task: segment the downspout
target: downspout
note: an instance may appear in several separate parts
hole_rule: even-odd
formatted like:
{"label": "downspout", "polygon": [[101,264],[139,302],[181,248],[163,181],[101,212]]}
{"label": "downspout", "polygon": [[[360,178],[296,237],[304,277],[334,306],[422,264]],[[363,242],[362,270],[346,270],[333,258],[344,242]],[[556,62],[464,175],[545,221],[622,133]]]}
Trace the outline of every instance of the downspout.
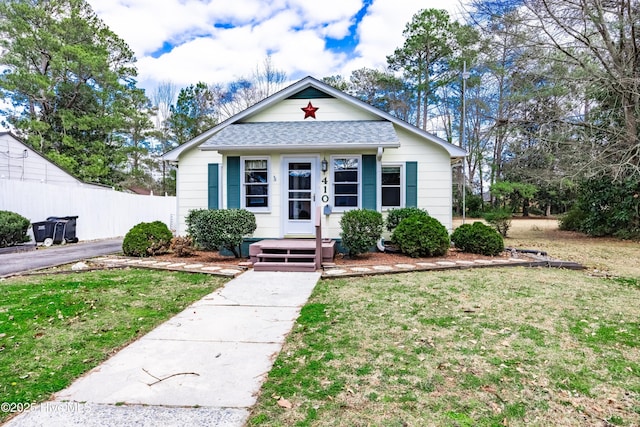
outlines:
{"label": "downspout", "polygon": [[[378,177],[382,177],[381,170],[381,162],[384,148],[380,146],[377,149],[376,160],[377,158],[376,167],[376,172]],[[381,181],[376,189],[377,195],[377,207],[380,212],[382,212],[382,208],[381,199],[382,198]],[[381,237],[376,244],[377,249],[381,252],[385,252],[384,239]]]}

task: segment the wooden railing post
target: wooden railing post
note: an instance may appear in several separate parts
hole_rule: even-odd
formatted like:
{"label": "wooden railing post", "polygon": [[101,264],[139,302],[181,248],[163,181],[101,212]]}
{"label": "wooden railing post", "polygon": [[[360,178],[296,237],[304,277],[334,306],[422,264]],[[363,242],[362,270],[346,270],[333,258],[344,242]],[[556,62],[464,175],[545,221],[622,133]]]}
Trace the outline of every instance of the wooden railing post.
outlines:
{"label": "wooden railing post", "polygon": [[321,219],[321,211],[320,206],[317,206],[316,209],[315,221],[316,241],[316,248],[315,259],[316,269],[320,269],[322,262],[322,242]]}

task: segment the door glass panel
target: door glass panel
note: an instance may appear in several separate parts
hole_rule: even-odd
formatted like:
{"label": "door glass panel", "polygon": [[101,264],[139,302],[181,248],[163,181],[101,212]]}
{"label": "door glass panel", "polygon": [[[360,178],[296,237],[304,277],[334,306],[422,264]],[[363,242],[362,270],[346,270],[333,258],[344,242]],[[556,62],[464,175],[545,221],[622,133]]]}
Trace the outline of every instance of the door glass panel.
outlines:
{"label": "door glass panel", "polygon": [[289,190],[306,190],[310,189],[311,185],[310,178],[311,178],[310,171],[289,171]]}
{"label": "door glass panel", "polygon": [[311,183],[311,163],[307,162],[290,162],[288,168],[289,184],[288,192],[289,204],[288,208],[289,214],[289,220],[310,220],[311,216],[311,204],[312,200]]}
{"label": "door glass panel", "polygon": [[292,199],[310,199],[311,195],[311,193],[309,192],[289,192],[289,198]]}
{"label": "door glass panel", "polygon": [[310,220],[311,205],[311,201],[289,201],[289,220]]}

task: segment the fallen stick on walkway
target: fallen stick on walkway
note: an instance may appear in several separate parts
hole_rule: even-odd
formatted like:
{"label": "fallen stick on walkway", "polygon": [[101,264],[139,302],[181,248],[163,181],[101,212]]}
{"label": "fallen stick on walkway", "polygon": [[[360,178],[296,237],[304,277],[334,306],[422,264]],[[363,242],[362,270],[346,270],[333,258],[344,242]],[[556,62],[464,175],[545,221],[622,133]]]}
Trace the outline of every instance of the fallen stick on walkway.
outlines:
{"label": "fallen stick on walkway", "polygon": [[146,369],[142,368],[142,370],[150,376],[156,379],[157,381],[147,384],[148,386],[152,386],[163,381],[176,376],[183,375],[192,375],[199,376],[199,374],[194,372],[190,372],[176,373],[170,375],[163,378],[156,377],[156,376],[152,374],[148,371]]}

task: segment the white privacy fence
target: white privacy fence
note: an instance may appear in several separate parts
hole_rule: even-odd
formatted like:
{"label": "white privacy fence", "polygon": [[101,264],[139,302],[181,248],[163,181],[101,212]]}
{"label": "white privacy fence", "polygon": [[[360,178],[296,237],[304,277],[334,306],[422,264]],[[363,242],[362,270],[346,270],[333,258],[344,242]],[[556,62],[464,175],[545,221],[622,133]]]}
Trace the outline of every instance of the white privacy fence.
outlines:
{"label": "white privacy fence", "polygon": [[72,184],[59,185],[17,180],[0,179],[0,209],[17,213],[34,222],[44,221],[48,217],[78,216],[76,235],[82,241],[124,236],[133,226],[141,222],[163,221],[171,230],[175,229],[176,198],[130,194],[112,190]]}

